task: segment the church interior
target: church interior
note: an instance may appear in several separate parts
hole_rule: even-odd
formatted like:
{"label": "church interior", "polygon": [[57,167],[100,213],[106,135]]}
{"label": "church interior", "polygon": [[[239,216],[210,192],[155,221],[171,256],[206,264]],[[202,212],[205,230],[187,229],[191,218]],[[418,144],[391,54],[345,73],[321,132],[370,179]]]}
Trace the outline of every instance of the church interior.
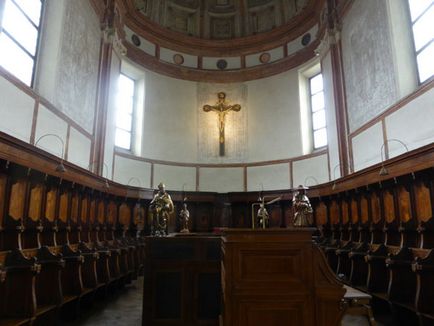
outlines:
{"label": "church interior", "polygon": [[434,0],[0,0],[0,325],[45,325],[242,326],[434,325],[434,105]]}

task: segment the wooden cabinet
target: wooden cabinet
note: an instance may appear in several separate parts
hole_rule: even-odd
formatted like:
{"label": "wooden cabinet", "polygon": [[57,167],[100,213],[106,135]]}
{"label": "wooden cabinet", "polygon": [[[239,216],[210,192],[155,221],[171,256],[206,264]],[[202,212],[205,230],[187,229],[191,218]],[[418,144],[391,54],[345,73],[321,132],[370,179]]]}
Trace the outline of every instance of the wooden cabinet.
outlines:
{"label": "wooden cabinet", "polygon": [[301,229],[270,229],[266,230],[232,229],[226,231],[222,238],[222,266],[223,314],[224,326],[261,326],[302,325],[306,326],[339,325],[343,313],[341,301],[344,295],[345,291],[328,266],[324,256],[312,241],[313,228]]}
{"label": "wooden cabinet", "polygon": [[221,300],[220,261],[221,254],[220,243],[220,237],[192,235],[187,236],[161,237],[145,237],[146,254],[144,266],[144,273],[143,325],[150,326],[166,325],[187,326],[201,325],[206,326],[217,326],[220,313]]}

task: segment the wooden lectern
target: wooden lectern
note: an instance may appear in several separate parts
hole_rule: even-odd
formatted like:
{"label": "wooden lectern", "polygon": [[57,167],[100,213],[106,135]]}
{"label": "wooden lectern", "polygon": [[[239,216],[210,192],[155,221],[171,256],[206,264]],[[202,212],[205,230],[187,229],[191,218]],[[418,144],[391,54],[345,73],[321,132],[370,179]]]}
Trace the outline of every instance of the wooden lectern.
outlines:
{"label": "wooden lectern", "polygon": [[315,229],[309,228],[295,228],[291,229],[270,229],[262,230],[240,229],[232,229],[226,230],[222,238],[222,255],[223,326],[332,326],[339,325],[344,311],[342,301],[345,291],[341,283],[337,281],[320,250],[312,241],[312,234]]}

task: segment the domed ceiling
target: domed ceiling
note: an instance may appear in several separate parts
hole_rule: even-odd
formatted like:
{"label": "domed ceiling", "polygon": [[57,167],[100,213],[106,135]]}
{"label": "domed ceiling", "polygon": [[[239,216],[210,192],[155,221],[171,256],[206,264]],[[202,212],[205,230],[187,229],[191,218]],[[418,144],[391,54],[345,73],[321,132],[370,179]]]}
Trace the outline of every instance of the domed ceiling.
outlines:
{"label": "domed ceiling", "polygon": [[222,40],[242,37],[267,32],[279,26],[286,24],[306,7],[308,0],[135,0],[135,7],[141,14],[156,23],[170,30],[203,39]]}
{"label": "domed ceiling", "polygon": [[120,41],[128,58],[144,67],[172,77],[197,81],[230,82],[243,81],[267,77],[293,68],[312,58],[324,32],[323,16],[326,0],[112,0],[116,5]]}

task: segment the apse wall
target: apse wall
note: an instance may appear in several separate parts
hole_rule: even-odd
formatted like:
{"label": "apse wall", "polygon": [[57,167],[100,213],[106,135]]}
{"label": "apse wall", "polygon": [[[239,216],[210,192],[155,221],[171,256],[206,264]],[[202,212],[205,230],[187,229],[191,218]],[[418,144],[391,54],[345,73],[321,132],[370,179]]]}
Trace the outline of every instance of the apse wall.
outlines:
{"label": "apse wall", "polygon": [[409,20],[408,4],[406,0],[370,1],[357,0],[352,6],[344,18],[341,35],[343,63],[345,79],[347,111],[349,126],[348,138],[352,171],[357,171],[390,158],[430,143],[434,141],[434,129],[430,121],[434,114],[434,102],[433,77],[420,85],[417,79],[417,71]]}
{"label": "apse wall", "polygon": [[[333,84],[335,68],[326,33],[325,48],[320,57],[324,81],[329,148],[311,153],[302,143],[300,81],[303,77],[304,66],[267,78],[236,84],[212,84],[191,82],[167,77],[139,68],[138,72],[143,90],[143,115],[135,123],[141,124],[139,141],[135,142],[133,154],[114,148],[114,108],[117,78],[124,58],[116,52],[112,52],[111,61],[109,103],[105,144],[103,176],[127,184],[145,187],[154,187],[161,181],[166,182],[170,190],[237,191],[265,189],[285,189],[303,183],[311,185],[339,177],[339,152]],[[344,17],[340,35],[344,74],[349,135],[340,135],[348,141],[351,172],[358,171],[381,161],[383,148],[383,158],[396,156],[406,151],[405,145],[411,150],[432,142],[434,135],[431,121],[434,114],[434,78],[418,84],[410,31],[407,21],[406,0],[391,0],[380,2],[373,0],[355,0]],[[93,148],[97,138],[95,134],[97,86],[101,36],[99,20],[88,1],[48,0],[46,5],[35,84],[31,89],[0,66],[0,131],[34,145],[41,137],[38,147],[60,157],[63,149],[65,159],[86,169],[93,165]],[[242,103],[244,128],[235,131],[243,135],[242,142],[230,143],[232,138],[228,136],[228,149],[232,154],[225,159],[219,158],[205,140],[200,141],[200,135],[216,137],[216,115],[201,112],[201,105],[216,103],[216,91],[227,91],[229,103]],[[64,146],[53,136],[40,137],[54,133],[62,139]],[[210,127],[209,133],[205,133],[202,123]],[[205,148],[207,155],[202,155],[198,148]],[[231,122],[228,118],[228,133]]]}
{"label": "apse wall", "polygon": [[[329,181],[329,168],[327,150],[321,150],[304,156],[302,146],[299,87],[300,71],[295,69],[268,78],[240,83],[225,84],[192,82],[169,77],[136,67],[136,75],[143,76],[144,82],[144,98],[141,146],[130,154],[118,149],[114,150],[114,98],[111,102],[106,139],[107,165],[113,167],[113,177],[115,181],[137,185],[153,187],[161,181],[167,184],[168,189],[182,190],[216,191],[220,192],[268,189],[287,189],[299,184],[304,184],[307,177],[310,185]],[[241,112],[230,112],[226,117],[226,153],[222,158],[218,153],[218,123],[217,114],[203,112],[202,108],[204,104],[214,105],[217,101],[217,92],[226,92],[228,104],[241,104]],[[113,69],[119,69],[120,59],[114,55],[113,62]]]}

